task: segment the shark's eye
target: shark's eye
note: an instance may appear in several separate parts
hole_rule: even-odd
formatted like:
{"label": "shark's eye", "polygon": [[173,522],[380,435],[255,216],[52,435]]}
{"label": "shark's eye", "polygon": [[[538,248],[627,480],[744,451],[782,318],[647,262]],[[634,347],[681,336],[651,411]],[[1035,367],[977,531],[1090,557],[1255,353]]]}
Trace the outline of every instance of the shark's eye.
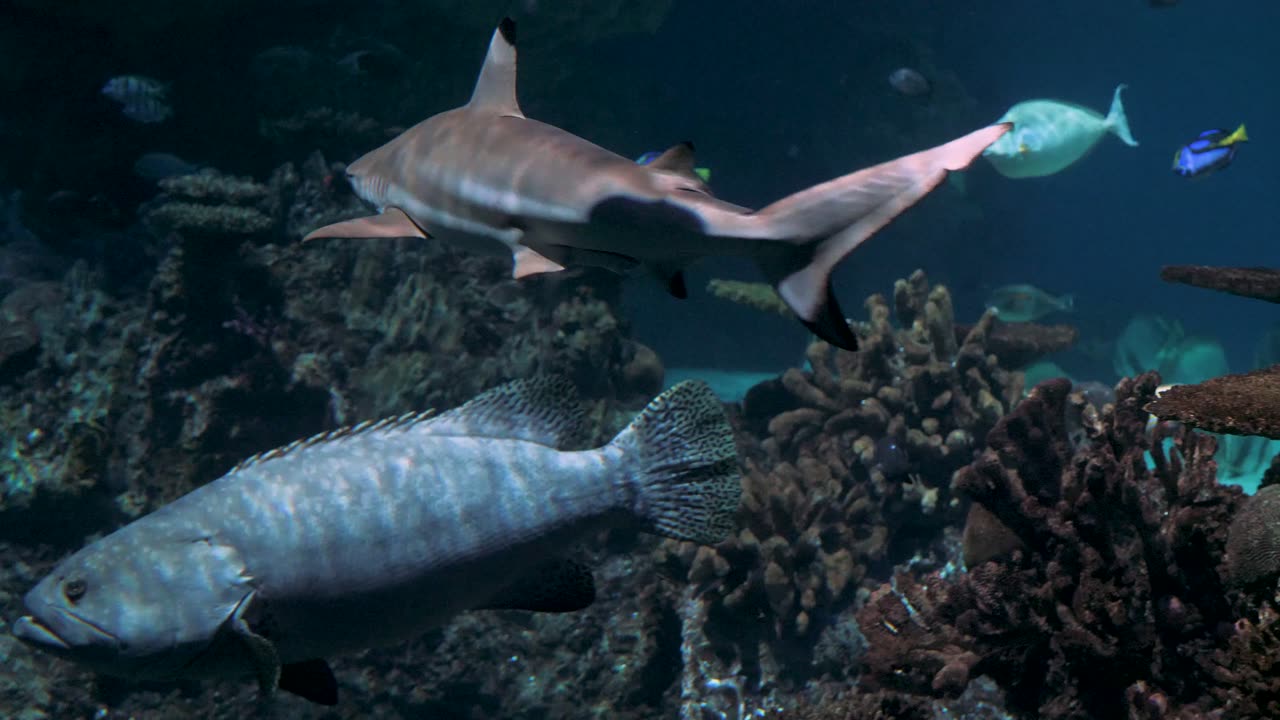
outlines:
{"label": "shark's eye", "polygon": [[63,586],[63,593],[67,600],[74,603],[83,597],[87,590],[87,585],[85,581],[80,579],[73,579],[65,582]]}

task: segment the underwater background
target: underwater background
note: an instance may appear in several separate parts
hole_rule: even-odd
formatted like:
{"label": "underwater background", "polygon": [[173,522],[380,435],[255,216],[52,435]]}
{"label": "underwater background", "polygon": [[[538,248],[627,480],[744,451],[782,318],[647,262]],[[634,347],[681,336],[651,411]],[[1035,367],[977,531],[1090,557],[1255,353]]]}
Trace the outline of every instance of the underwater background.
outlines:
{"label": "underwater background", "polygon": [[[250,681],[129,684],[27,649],[6,633],[29,588],[69,551],[221,475],[247,456],[348,423],[459,403],[504,380],[550,371],[569,375],[587,400],[602,443],[662,388],[686,377],[707,379],[729,404],[745,475],[738,534],[713,550],[616,530],[580,552],[596,566],[599,600],[582,614],[471,613],[406,645],[334,660],[344,700],[331,710],[279,696],[277,717],[484,718],[1000,717],[1117,718],[1275,717],[1279,710],[1275,509],[1245,498],[1276,477],[1277,442],[1149,422],[1145,409],[1162,383],[1192,383],[1280,364],[1280,319],[1274,304],[1161,281],[1165,264],[1280,267],[1276,238],[1279,149],[1270,139],[1280,6],[1260,1],[1013,3],[663,2],[642,0],[161,2],[0,2],[0,505],[0,716],[18,718],[239,718],[256,707]],[[303,233],[362,210],[341,181],[341,167],[421,119],[467,101],[494,24],[507,13],[521,22],[520,101],[525,113],[632,158],[691,139],[719,197],[753,208],[835,176],[941,143],[993,121],[1022,100],[1057,99],[1105,112],[1119,83],[1137,148],[1107,136],[1073,166],[1045,178],[1007,179],[981,158],[859,248],[832,279],[865,347],[855,355],[816,342],[793,318],[715,296],[710,280],[760,280],[748,262],[712,258],[689,270],[690,299],[674,300],[655,283],[596,272],[511,282],[509,261],[411,240],[299,243]],[[1204,130],[1248,123],[1251,137],[1229,168],[1198,179],[1170,173],[1170,156]],[[1025,284],[1074,298],[1072,309],[1036,318],[1037,333],[983,314],[997,288]],[[163,82],[169,117],[140,122],[100,90],[110,78],[133,75]],[[888,79],[901,66],[917,70],[933,87],[922,97],[902,93]],[[1037,382],[1063,376],[1106,386],[1096,399],[1053,381],[1019,404]]]}

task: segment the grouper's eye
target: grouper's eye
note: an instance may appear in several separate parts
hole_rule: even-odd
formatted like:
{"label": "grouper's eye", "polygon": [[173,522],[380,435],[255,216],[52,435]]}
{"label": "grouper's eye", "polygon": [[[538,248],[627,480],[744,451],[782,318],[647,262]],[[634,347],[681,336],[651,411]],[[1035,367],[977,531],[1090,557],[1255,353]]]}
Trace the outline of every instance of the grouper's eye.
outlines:
{"label": "grouper's eye", "polygon": [[87,590],[87,583],[81,579],[71,579],[64,583],[62,589],[65,598],[70,602],[75,603],[84,596]]}

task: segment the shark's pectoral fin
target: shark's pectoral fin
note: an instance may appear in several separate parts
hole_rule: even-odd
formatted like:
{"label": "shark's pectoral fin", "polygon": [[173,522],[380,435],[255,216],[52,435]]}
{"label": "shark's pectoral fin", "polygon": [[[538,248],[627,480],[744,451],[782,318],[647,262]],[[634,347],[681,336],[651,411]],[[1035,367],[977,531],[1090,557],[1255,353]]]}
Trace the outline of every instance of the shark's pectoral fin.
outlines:
{"label": "shark's pectoral fin", "polygon": [[287,664],[282,667],[279,678],[279,688],[317,704],[327,706],[335,706],[338,701],[338,692],[336,680],[328,663],[322,659],[314,659]]}
{"label": "shark's pectoral fin", "polygon": [[328,225],[314,230],[303,238],[304,242],[320,238],[392,238],[413,237],[430,238],[430,235],[414,222],[407,214],[395,207],[388,207],[380,214],[348,220]]}
{"label": "shark's pectoral fin", "polygon": [[522,246],[516,249],[513,254],[513,278],[518,279],[537,274],[562,271],[566,268],[557,262],[539,253],[531,248]]}
{"label": "shark's pectoral fin", "polygon": [[516,24],[508,17],[502,20],[493,34],[487,54],[468,106],[473,109],[516,117],[524,117],[517,100],[516,89]]}

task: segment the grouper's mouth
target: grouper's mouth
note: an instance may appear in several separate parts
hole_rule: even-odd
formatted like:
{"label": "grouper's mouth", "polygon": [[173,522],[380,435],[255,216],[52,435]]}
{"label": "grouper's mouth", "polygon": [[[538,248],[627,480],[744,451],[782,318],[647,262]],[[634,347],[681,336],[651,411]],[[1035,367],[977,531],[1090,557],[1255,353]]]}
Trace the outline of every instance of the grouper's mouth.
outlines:
{"label": "grouper's mouth", "polygon": [[89,648],[115,648],[119,644],[117,638],[96,625],[72,613],[58,609],[54,609],[57,615],[47,622],[33,615],[22,616],[13,623],[10,633],[17,639],[31,646],[50,653],[64,655],[74,652],[81,655]]}
{"label": "grouper's mouth", "polygon": [[13,636],[23,642],[40,648],[44,650],[56,652],[60,651],[65,652],[70,650],[71,646],[50,629],[32,616],[23,616],[14,623],[11,630]]}

